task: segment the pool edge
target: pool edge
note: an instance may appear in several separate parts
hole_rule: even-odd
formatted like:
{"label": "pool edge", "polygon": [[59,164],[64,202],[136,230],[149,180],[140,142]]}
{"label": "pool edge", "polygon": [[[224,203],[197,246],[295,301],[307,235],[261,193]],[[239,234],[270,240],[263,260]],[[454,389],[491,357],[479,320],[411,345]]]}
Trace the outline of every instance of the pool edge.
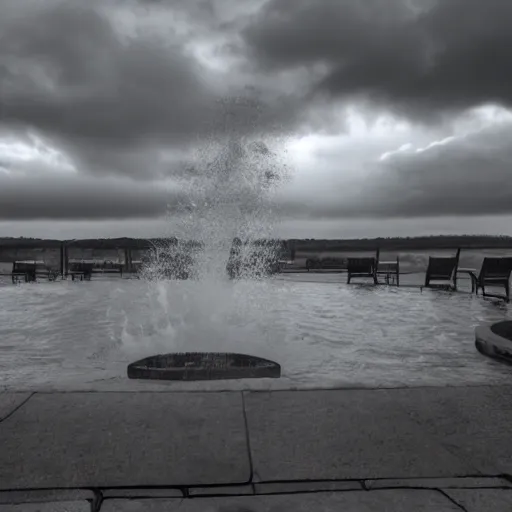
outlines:
{"label": "pool edge", "polygon": [[489,357],[512,364],[512,341],[502,337],[492,332],[491,327],[494,323],[490,323],[475,327],[475,347],[480,353]]}

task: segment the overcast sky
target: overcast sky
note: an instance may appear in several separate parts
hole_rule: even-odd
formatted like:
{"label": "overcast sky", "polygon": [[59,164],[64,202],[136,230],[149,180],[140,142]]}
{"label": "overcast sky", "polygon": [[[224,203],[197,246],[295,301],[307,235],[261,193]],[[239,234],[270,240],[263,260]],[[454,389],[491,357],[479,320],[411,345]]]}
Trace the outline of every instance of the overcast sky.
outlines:
{"label": "overcast sky", "polygon": [[251,148],[272,148],[272,156],[264,164],[278,179],[274,199],[279,217],[278,234],[285,237],[338,238],[463,233],[512,234],[512,2],[505,0],[93,0],[0,0],[0,236],[34,236],[64,238],[108,236],[152,236],[172,233],[172,219],[164,218],[209,171],[206,161],[217,158],[215,151],[235,136],[243,138],[247,155],[236,165],[252,167]]}

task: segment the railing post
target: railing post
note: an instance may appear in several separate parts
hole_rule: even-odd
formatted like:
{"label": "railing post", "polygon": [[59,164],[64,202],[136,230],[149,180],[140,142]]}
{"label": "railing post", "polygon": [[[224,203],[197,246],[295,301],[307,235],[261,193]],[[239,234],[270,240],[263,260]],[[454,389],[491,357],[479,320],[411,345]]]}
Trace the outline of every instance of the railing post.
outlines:
{"label": "railing post", "polygon": [[124,254],[125,272],[130,273],[132,272],[132,256],[131,249],[129,248],[125,248],[124,250]]}
{"label": "railing post", "polygon": [[457,284],[458,270],[461,248],[457,248],[456,257],[456,261],[454,273],[454,289],[457,290]]}
{"label": "railing post", "polygon": [[66,242],[62,240],[60,250],[60,268],[61,278],[63,279],[65,274],[67,273],[67,253]]}
{"label": "railing post", "polygon": [[290,258],[291,261],[295,261],[296,248],[296,244],[295,240],[289,240],[288,242],[289,246]]}

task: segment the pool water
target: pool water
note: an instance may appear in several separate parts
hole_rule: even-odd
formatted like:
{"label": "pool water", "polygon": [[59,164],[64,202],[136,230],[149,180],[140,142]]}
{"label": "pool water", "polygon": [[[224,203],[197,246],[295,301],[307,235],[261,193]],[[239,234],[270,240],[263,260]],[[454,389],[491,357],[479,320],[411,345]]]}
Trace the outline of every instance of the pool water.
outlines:
{"label": "pool water", "polygon": [[[320,277],[289,274],[262,282],[215,283],[187,281],[154,283],[114,278],[89,282],[59,282],[0,286],[0,390],[185,390],[322,388],[339,387],[388,387],[446,385],[478,385],[510,383],[512,367],[483,357],[474,349],[474,327],[480,323],[512,318],[508,305],[467,294],[382,286],[346,285],[342,276],[335,274]],[[203,382],[154,382],[129,380],[126,376],[127,363],[159,352],[196,351],[231,351],[247,353],[277,361],[282,367],[282,379]]]}

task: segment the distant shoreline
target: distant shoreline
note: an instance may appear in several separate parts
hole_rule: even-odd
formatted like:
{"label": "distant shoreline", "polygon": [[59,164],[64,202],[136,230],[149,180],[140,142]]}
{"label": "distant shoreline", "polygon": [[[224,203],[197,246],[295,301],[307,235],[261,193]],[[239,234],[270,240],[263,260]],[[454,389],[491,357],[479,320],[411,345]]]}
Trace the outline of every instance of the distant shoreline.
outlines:
{"label": "distant shoreline", "polygon": [[[283,242],[301,252],[316,251],[331,251],[350,250],[371,251],[376,249],[399,250],[444,249],[458,248],[475,249],[512,248],[512,236],[460,235],[432,235],[434,236],[410,237],[405,237],[346,239],[279,239]],[[79,239],[67,240],[3,237],[0,241],[0,248],[53,248],[60,247],[64,241],[76,248],[106,249],[127,248],[137,249],[164,242],[174,240],[170,238],[166,239],[117,238]],[[194,245],[199,242],[188,241]]]}

